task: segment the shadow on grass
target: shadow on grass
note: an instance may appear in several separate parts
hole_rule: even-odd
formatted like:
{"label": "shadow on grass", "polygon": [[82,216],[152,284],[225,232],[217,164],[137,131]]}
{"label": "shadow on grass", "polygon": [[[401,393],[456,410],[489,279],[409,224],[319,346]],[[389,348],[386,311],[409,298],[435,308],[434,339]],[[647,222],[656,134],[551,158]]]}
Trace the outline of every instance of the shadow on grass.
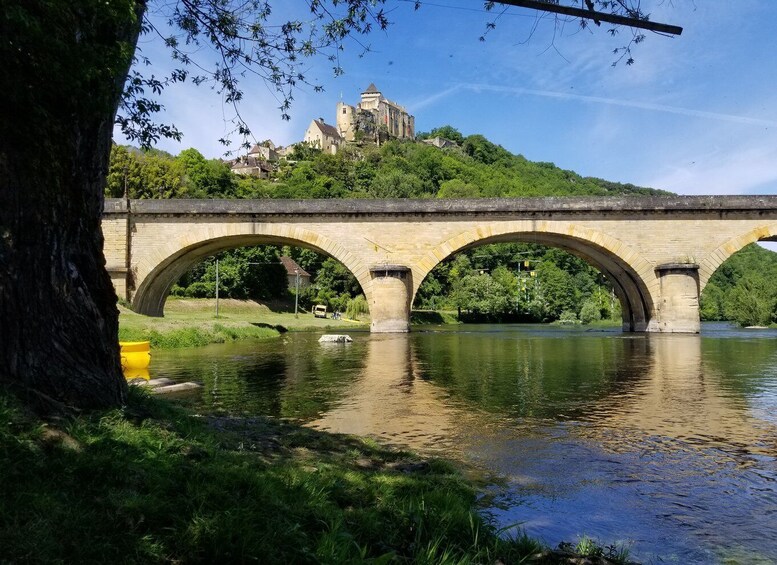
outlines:
{"label": "shadow on grass", "polygon": [[557,563],[552,554],[521,533],[505,538],[474,512],[475,492],[446,461],[419,460],[407,453],[384,449],[369,441],[312,430],[291,423],[260,417],[245,418],[230,416],[197,417],[132,387],[129,405],[122,409],[47,423],[27,413],[17,401],[0,390],[0,560],[12,562],[165,562],[210,563],[256,561],[264,563]]}
{"label": "shadow on grass", "polygon": [[279,324],[275,325],[266,323],[256,322],[249,322],[254,326],[260,328],[264,328],[274,330],[281,334],[289,332],[285,326]]}
{"label": "shadow on grass", "polygon": [[493,557],[515,551],[499,550],[500,542],[473,509],[474,491],[444,462],[415,460],[407,454],[386,450],[354,438],[333,435],[263,418],[195,418],[170,405],[133,389],[128,408],[59,422],[40,422],[6,396],[0,397],[0,470],[0,546],[5,560],[30,562],[204,562],[323,563],[411,561],[438,563],[486,552]]}

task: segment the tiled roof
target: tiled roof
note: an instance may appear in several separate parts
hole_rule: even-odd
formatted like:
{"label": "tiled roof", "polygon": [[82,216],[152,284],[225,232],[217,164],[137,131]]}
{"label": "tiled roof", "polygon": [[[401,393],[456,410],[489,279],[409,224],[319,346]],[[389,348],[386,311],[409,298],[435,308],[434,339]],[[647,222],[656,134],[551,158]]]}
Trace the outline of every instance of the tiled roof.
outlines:
{"label": "tiled roof", "polygon": [[323,134],[336,139],[340,139],[341,136],[336,128],[319,120],[312,120],[316,124]]}
{"label": "tiled roof", "polygon": [[310,277],[310,274],[300,267],[291,257],[287,256],[281,256],[280,259],[281,262],[286,269],[288,275],[295,275],[298,273],[302,277]]}
{"label": "tiled roof", "polygon": [[364,94],[370,93],[380,93],[380,92],[372,82],[364,92]]}

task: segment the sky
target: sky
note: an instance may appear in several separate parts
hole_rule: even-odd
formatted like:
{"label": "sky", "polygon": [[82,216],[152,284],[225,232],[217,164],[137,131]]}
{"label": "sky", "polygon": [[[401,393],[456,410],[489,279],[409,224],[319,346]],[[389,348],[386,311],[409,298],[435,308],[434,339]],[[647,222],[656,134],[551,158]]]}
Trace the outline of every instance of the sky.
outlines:
{"label": "sky", "polygon": [[[777,1],[763,0],[642,0],[651,20],[683,27],[683,34],[672,38],[645,31],[646,40],[633,49],[634,65],[616,64],[613,50],[629,41],[628,29],[611,38],[605,25],[582,31],[576,21],[556,23],[554,16],[527,9],[497,7],[488,14],[479,0],[428,0],[416,12],[411,1],[388,0],[390,27],[361,39],[371,47],[366,55],[358,44],[349,43],[340,58],[346,74],[334,78],[331,63],[325,59],[306,61],[306,77],[325,86],[321,94],[306,86],[296,91],[289,121],[283,121],[272,89],[260,81],[245,80],[241,112],[257,141],[269,138],[281,146],[300,141],[313,117],[335,123],[335,105],[340,100],[353,105],[371,82],[387,97],[415,115],[417,132],[449,124],[466,135],[478,133],[529,160],[550,162],[583,175],[671,191],[680,194],[777,194],[777,33]],[[231,113],[213,89],[184,84],[165,90],[166,119],[184,132],[182,143],[164,140],[157,146],[174,154],[193,146],[207,157],[221,157],[225,149],[216,141],[233,127],[224,121]],[[144,36],[139,45],[144,54],[150,56],[160,74],[170,66],[157,38]],[[300,0],[274,3],[279,19],[305,4]],[[496,16],[496,28],[478,41]]]}

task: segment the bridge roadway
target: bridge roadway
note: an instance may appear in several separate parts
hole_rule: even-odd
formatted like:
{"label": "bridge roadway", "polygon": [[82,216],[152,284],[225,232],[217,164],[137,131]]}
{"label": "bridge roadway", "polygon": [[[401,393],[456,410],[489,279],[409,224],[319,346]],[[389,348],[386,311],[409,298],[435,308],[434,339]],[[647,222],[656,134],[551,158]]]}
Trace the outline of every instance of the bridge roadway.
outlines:
{"label": "bridge roadway", "polygon": [[496,242],[527,242],[565,249],[590,263],[607,277],[622,305],[625,331],[699,332],[699,294],[722,261],[753,241],[777,241],[777,196],[725,196],[663,197],[565,197],[516,199],[390,200],[139,200],[106,199],[102,224],[106,264],[118,295],[130,301],[135,312],[161,317],[171,286],[195,263],[220,251],[248,245],[273,244],[306,247],[335,258],[354,274],[366,294],[374,332],[408,332],[411,303],[422,281],[439,262],[462,250]]}

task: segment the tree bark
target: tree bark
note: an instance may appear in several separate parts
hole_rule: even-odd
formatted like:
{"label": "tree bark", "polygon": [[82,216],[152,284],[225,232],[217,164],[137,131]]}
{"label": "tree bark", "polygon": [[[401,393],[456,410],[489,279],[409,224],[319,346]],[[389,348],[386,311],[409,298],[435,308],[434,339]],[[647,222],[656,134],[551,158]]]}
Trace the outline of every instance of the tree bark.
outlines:
{"label": "tree bark", "polygon": [[145,3],[128,0],[87,0],[20,2],[0,1],[0,60],[3,67],[0,80],[0,109],[5,117],[0,122],[0,383],[15,390],[40,407],[84,409],[117,406],[125,401],[127,388],[119,363],[117,299],[105,267],[100,223],[114,118],[134,51]]}

